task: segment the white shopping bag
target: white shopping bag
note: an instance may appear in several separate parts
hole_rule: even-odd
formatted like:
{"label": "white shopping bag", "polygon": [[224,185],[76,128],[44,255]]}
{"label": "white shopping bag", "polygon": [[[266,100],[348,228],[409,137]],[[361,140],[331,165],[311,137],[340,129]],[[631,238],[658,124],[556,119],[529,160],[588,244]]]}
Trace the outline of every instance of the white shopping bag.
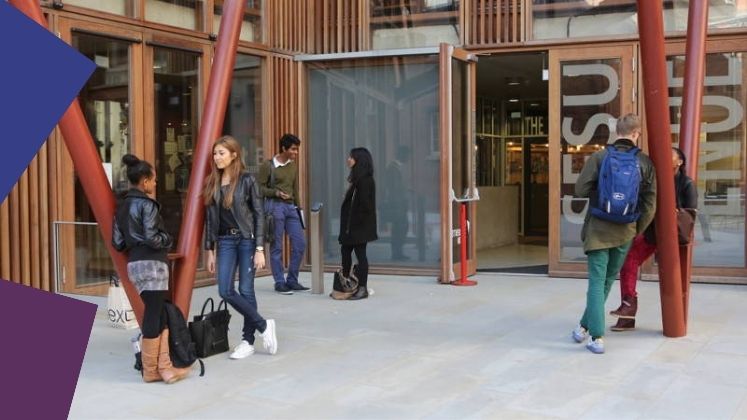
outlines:
{"label": "white shopping bag", "polygon": [[108,292],[107,307],[107,313],[111,325],[116,328],[128,329],[137,328],[138,324],[136,318],[126,294],[124,288],[120,286],[119,281],[115,276],[110,277],[110,284]]}

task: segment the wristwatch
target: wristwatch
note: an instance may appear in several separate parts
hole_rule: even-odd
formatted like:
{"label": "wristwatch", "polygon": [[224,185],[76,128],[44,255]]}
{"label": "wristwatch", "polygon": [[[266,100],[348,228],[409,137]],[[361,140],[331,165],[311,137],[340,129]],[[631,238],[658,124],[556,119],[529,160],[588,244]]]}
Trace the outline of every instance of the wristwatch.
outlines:
{"label": "wristwatch", "polygon": [[255,249],[255,251],[259,252],[263,252],[264,251],[264,247],[262,246],[257,246]]}

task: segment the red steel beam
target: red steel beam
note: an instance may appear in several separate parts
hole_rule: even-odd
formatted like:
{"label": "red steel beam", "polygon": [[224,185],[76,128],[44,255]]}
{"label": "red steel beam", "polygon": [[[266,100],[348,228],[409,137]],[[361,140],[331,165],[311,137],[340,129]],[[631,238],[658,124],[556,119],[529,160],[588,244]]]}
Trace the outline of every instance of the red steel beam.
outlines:
{"label": "red steel beam", "polygon": [[[685,153],[688,163],[686,167],[687,175],[697,183],[700,132],[701,122],[702,96],[704,87],[706,43],[708,22],[708,2],[702,1],[689,1],[686,49],[683,99],[681,113],[680,149]],[[684,315],[684,321],[687,326],[689,299],[689,289],[692,265],[692,245],[680,247],[680,257],[682,280]]]}
{"label": "red steel beam", "polygon": [[[126,280],[121,282],[129,299],[139,323],[141,322],[143,313],[143,305],[139,295],[127,276],[127,260],[125,255],[115,250],[111,244],[112,234],[112,226],[116,205],[115,198],[102,165],[100,157],[80,107],[77,97],[62,117],[58,124],[62,133],[64,141],[73,161],[75,169],[99,227],[106,247],[112,258],[116,270],[121,279]],[[47,24],[38,1],[32,0],[10,0],[9,3],[40,25],[46,28]]]}
{"label": "red steel beam", "polygon": [[657,209],[655,218],[657,246],[659,258],[659,272],[663,330],[664,335],[670,337],[680,337],[686,335],[686,325],[684,321],[682,282],[675,212],[675,193],[671,165],[671,136],[668,98],[668,87],[665,64],[662,1],[637,0],[642,69],[643,75],[645,106],[650,154],[657,172]]}
{"label": "red steel beam", "polygon": [[220,28],[208,86],[206,101],[201,120],[186,199],[184,214],[181,225],[177,253],[185,257],[175,266],[173,300],[186,316],[188,315],[199,254],[200,243],[203,230],[204,206],[201,195],[204,183],[209,170],[214,141],[221,135],[231,85],[237,47],[244,13],[245,0],[224,1]]}

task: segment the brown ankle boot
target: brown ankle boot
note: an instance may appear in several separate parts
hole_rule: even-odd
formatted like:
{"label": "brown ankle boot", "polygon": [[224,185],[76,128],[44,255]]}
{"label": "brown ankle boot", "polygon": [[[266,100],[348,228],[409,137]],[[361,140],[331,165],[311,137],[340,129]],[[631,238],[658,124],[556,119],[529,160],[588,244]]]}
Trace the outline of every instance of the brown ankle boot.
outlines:
{"label": "brown ankle boot", "polygon": [[629,331],[635,329],[635,318],[618,318],[617,323],[609,329],[613,331]]}
{"label": "brown ankle boot", "polygon": [[160,349],[158,355],[158,371],[162,379],[168,384],[174,383],[188,376],[191,368],[178,368],[174,367],[170,359],[169,346],[169,329],[164,329],[160,336]]}
{"label": "brown ankle boot", "polygon": [[610,312],[610,315],[616,316],[620,318],[629,319],[635,318],[637,311],[637,297],[625,296],[627,297],[623,297],[622,302],[620,306],[617,310]]}
{"label": "brown ankle boot", "polygon": [[143,337],[141,347],[142,369],[143,378],[144,382],[154,382],[163,380],[158,371],[158,360],[160,341],[160,337],[150,339],[144,338]]}

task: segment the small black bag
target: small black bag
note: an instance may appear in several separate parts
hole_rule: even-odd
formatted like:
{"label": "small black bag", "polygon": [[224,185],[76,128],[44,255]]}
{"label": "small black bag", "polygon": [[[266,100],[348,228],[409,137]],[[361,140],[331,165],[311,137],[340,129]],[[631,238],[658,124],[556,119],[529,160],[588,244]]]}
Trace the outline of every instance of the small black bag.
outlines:
{"label": "small black bag", "polygon": [[[197,355],[203,358],[228,351],[229,349],[228,334],[229,324],[231,316],[227,308],[227,304],[224,299],[219,303],[218,310],[215,311],[213,298],[207,298],[203,306],[201,314],[194,316],[194,320],[188,324],[192,339],[195,343]],[[211,307],[210,312],[206,314],[206,309],[209,302]]]}

